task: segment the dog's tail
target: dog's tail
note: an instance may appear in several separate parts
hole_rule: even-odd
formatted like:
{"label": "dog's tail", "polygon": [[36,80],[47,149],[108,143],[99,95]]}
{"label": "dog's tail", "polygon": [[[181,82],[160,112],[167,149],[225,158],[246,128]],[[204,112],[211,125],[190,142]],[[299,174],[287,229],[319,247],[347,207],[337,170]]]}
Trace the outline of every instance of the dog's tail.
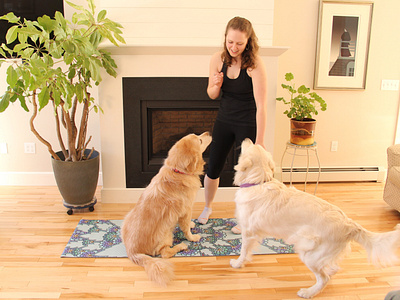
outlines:
{"label": "dog's tail", "polygon": [[398,259],[396,252],[397,248],[400,247],[400,224],[396,224],[395,230],[387,232],[381,233],[376,233],[368,231],[358,224],[354,223],[355,227],[354,234],[353,238],[366,249],[370,260],[374,265],[383,267],[393,265]]}
{"label": "dog's tail", "polygon": [[128,256],[134,263],[140,266],[144,267],[149,279],[155,282],[160,285],[165,286],[174,278],[174,269],[172,263],[166,259],[160,258],[154,258],[150,256],[143,254],[132,254]]}

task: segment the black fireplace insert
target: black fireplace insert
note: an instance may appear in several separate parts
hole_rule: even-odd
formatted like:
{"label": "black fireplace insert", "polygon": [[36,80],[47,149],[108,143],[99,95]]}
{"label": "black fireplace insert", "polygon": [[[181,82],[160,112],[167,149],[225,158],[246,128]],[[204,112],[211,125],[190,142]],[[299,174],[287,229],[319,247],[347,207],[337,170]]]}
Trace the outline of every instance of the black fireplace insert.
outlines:
{"label": "black fireplace insert", "polygon": [[[204,77],[125,77],[123,81],[123,102],[125,153],[126,188],[141,188],[147,186],[154,175],[158,172],[172,145],[182,137],[190,133],[200,134],[206,131],[212,132],[212,128],[218,111],[219,100],[210,100],[206,92],[208,78]],[[232,150],[227,159],[220,180],[220,186],[232,186],[233,177],[234,153]],[[208,149],[203,155],[206,162],[208,161]]]}

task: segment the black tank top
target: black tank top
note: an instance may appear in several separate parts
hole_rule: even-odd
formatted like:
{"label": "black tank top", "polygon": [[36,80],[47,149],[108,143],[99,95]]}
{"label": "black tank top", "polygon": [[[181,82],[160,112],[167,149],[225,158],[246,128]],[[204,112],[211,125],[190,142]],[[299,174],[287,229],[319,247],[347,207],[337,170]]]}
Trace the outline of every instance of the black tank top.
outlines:
{"label": "black tank top", "polygon": [[256,105],[253,90],[252,80],[247,73],[247,69],[241,69],[239,76],[235,79],[231,79],[227,77],[227,67],[224,62],[221,72],[222,71],[224,75],[222,87],[221,86],[222,95],[217,120],[234,125],[245,125],[256,126]]}

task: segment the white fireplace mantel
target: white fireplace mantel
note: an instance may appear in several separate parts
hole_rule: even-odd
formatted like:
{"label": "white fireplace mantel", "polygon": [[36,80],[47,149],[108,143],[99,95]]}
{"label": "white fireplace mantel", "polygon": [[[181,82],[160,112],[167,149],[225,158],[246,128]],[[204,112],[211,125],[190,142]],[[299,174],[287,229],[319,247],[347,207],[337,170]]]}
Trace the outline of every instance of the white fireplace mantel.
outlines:
{"label": "white fireplace mantel", "polygon": [[[111,53],[118,66],[118,75],[115,79],[108,76],[103,76],[103,82],[98,88],[100,104],[105,113],[100,116],[101,138],[101,158],[103,178],[103,185],[101,198],[103,203],[132,203],[137,201],[144,188],[126,188],[125,182],[125,167],[123,113],[122,78],[127,77],[208,77],[209,60],[212,54],[222,49],[218,47],[154,46],[125,46],[117,47],[104,45],[104,49]],[[276,95],[277,85],[278,57],[286,51],[288,47],[262,47],[259,52],[266,66],[268,79],[268,91],[266,145],[268,151],[273,152],[274,144]],[[215,201],[233,199],[236,188],[224,188],[218,190]],[[197,196],[197,201],[204,201],[204,193],[202,189]]]}
{"label": "white fireplace mantel", "polygon": [[[110,45],[104,45],[102,48],[110,52],[114,55],[209,55],[209,56],[218,51],[221,51],[221,47],[197,46],[138,46],[122,45],[117,47]],[[288,47],[274,47],[261,47],[259,50],[259,54],[262,56],[270,56],[277,57],[284,53],[284,52],[288,50]]]}

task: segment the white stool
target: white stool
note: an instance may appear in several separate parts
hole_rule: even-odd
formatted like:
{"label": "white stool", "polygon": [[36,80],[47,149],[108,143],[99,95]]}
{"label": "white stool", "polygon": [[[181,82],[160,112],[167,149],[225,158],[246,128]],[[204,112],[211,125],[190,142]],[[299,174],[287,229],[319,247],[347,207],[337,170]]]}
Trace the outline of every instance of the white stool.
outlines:
{"label": "white stool", "polygon": [[[292,155],[292,160],[290,168],[290,186],[292,186],[292,177],[294,160],[296,156],[307,156],[307,162],[306,173],[305,178],[304,191],[306,191],[306,188],[309,170],[309,165],[310,151],[314,151],[318,164],[318,175],[314,192],[314,196],[316,193],[320,177],[321,170],[320,163],[317,151],[317,144],[315,141],[313,144],[309,145],[301,145],[293,144],[289,142],[287,142],[285,151],[284,152],[282,156],[281,163],[281,167],[282,169],[283,161],[284,157],[286,153]],[[306,154],[299,154],[298,155],[297,150],[306,150]],[[282,182],[283,172],[281,172],[281,180]],[[291,153],[290,150],[294,150]]]}

